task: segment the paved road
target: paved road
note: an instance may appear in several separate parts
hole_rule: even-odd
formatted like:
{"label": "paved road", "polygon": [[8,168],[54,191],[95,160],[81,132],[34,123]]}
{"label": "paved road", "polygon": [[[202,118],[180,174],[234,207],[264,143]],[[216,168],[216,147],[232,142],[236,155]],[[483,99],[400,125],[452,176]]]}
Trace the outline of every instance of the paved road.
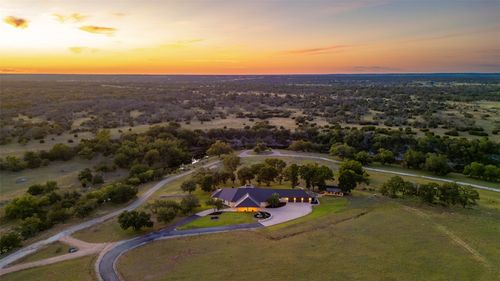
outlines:
{"label": "paved road", "polygon": [[[370,171],[397,175],[414,177],[444,182],[454,182],[461,185],[468,185],[480,189],[492,191],[496,192],[500,192],[500,189],[475,184],[447,179],[436,177],[421,175],[405,172],[400,172],[377,168],[364,167],[365,170]],[[321,160],[338,164],[343,162],[342,161],[334,160],[329,158],[318,156],[307,155],[295,154],[285,154],[274,150],[270,153],[258,155],[254,154],[250,154],[251,150],[247,150],[240,153],[240,157],[291,157],[311,159]]]}
{"label": "paved road", "polygon": [[128,251],[156,240],[187,236],[201,235],[205,234],[238,230],[251,229],[262,227],[261,223],[251,223],[227,226],[206,228],[184,230],[178,231],[175,228],[198,218],[197,214],[187,218],[173,226],[129,240],[123,242],[110,249],[98,262],[98,273],[101,280],[106,281],[121,281],[116,269],[116,262],[121,255]]}
{"label": "paved road", "polygon": [[[17,251],[5,257],[0,260],[0,269],[15,261],[36,251],[41,248],[62,238],[62,237],[70,235],[78,231],[103,222],[117,216],[124,211],[130,211],[135,209],[148,200],[150,196],[160,189],[161,187],[189,174],[193,173],[196,170],[194,169],[172,176],[167,177],[156,184],[141,195],[134,201],[126,207],[100,217],[95,218],[70,227],[44,240],[39,241],[35,243],[20,249]],[[202,165],[202,167],[209,167],[221,161],[215,161]]]}

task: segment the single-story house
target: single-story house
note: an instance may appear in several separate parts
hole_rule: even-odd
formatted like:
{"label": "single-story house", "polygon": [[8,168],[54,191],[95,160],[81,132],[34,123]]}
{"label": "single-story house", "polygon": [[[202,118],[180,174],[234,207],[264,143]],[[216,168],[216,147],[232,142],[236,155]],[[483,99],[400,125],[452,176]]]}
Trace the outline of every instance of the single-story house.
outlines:
{"label": "single-story house", "polygon": [[344,194],[341,189],[335,186],[327,186],[323,194],[326,195],[330,195],[334,196],[343,197],[344,195]]}
{"label": "single-story house", "polygon": [[313,198],[309,193],[301,189],[282,189],[260,188],[256,188],[250,185],[246,185],[238,188],[224,188],[216,190],[212,195],[212,198],[217,198],[223,201],[224,204],[239,211],[244,212],[250,211],[254,212],[266,207],[268,206],[267,201],[275,192],[280,197],[280,201],[294,203],[307,202],[311,202]]}

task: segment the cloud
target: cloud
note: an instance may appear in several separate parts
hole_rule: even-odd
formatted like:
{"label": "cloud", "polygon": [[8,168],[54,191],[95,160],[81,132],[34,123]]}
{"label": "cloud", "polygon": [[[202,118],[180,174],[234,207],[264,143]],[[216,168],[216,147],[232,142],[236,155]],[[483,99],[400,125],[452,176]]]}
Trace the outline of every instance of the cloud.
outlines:
{"label": "cloud", "polygon": [[4,18],[4,22],[16,28],[23,28],[23,29],[28,27],[28,20],[25,19],[12,16],[8,16]]}
{"label": "cloud", "polygon": [[88,53],[90,52],[93,53],[97,52],[99,50],[96,48],[92,48],[80,46],[73,46],[68,48],[71,52],[75,54]]}
{"label": "cloud", "polygon": [[19,69],[13,68],[0,68],[0,73],[21,73],[25,71]]}
{"label": "cloud", "polygon": [[403,69],[391,67],[381,66],[353,66],[352,69],[353,70],[357,72],[395,72],[402,71]]}
{"label": "cloud", "polygon": [[302,55],[300,54],[313,55],[329,53],[343,49],[351,47],[352,46],[344,45],[333,45],[325,47],[310,48],[300,49],[290,50],[284,51],[284,53]]}
{"label": "cloud", "polygon": [[116,28],[108,27],[95,26],[91,25],[86,25],[88,26],[82,26],[78,29],[91,33],[98,34],[113,35],[116,31],[117,30]]}
{"label": "cloud", "polygon": [[56,13],[53,14],[53,15],[56,19],[57,20],[62,23],[69,22],[80,22],[89,17],[78,13],[74,13],[67,15],[60,14]]}

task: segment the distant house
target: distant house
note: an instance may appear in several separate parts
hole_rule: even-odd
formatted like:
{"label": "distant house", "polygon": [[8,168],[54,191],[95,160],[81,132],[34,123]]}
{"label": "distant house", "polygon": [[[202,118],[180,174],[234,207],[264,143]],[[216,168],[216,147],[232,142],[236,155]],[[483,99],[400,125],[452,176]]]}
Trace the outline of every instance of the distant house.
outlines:
{"label": "distant house", "polygon": [[268,206],[267,201],[275,192],[280,197],[280,201],[292,203],[310,203],[313,198],[309,193],[301,189],[281,189],[257,188],[247,185],[239,188],[224,188],[216,190],[212,195],[213,198],[217,198],[223,201],[224,204],[241,212],[257,211]]}
{"label": "distant house", "polygon": [[336,186],[327,186],[323,194],[326,195],[328,195],[342,197],[344,196],[344,194],[341,189]]}

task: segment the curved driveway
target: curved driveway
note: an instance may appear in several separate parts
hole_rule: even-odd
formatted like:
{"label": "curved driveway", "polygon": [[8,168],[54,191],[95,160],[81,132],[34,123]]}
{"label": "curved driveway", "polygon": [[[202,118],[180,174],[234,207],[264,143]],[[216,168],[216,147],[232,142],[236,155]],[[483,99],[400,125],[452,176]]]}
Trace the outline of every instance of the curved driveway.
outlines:
{"label": "curved driveway", "polygon": [[[135,209],[141,205],[149,199],[149,197],[165,185],[170,183],[180,178],[188,175],[194,172],[195,168],[190,170],[173,176],[170,176],[160,181],[141,195],[133,202],[124,208],[115,211],[100,217],[95,218],[70,227],[44,240],[39,241],[35,243],[20,249],[17,251],[5,257],[0,260],[0,268],[3,268],[9,264],[40,249],[45,246],[73,233],[89,227],[103,222],[117,216],[124,211],[130,211]],[[220,162],[221,161],[215,161],[202,165],[202,167],[209,167]]]}
{"label": "curved driveway", "polygon": [[98,260],[97,269],[99,279],[105,281],[121,281],[116,269],[116,262],[120,256],[126,252],[135,248],[159,239],[166,239],[186,236],[190,236],[238,230],[247,229],[253,229],[261,227],[263,226],[259,223],[252,223],[226,226],[194,229],[184,230],[179,231],[174,228],[198,218],[198,216],[194,215],[187,218],[173,226],[129,240],[120,243],[104,254],[100,260]]}

